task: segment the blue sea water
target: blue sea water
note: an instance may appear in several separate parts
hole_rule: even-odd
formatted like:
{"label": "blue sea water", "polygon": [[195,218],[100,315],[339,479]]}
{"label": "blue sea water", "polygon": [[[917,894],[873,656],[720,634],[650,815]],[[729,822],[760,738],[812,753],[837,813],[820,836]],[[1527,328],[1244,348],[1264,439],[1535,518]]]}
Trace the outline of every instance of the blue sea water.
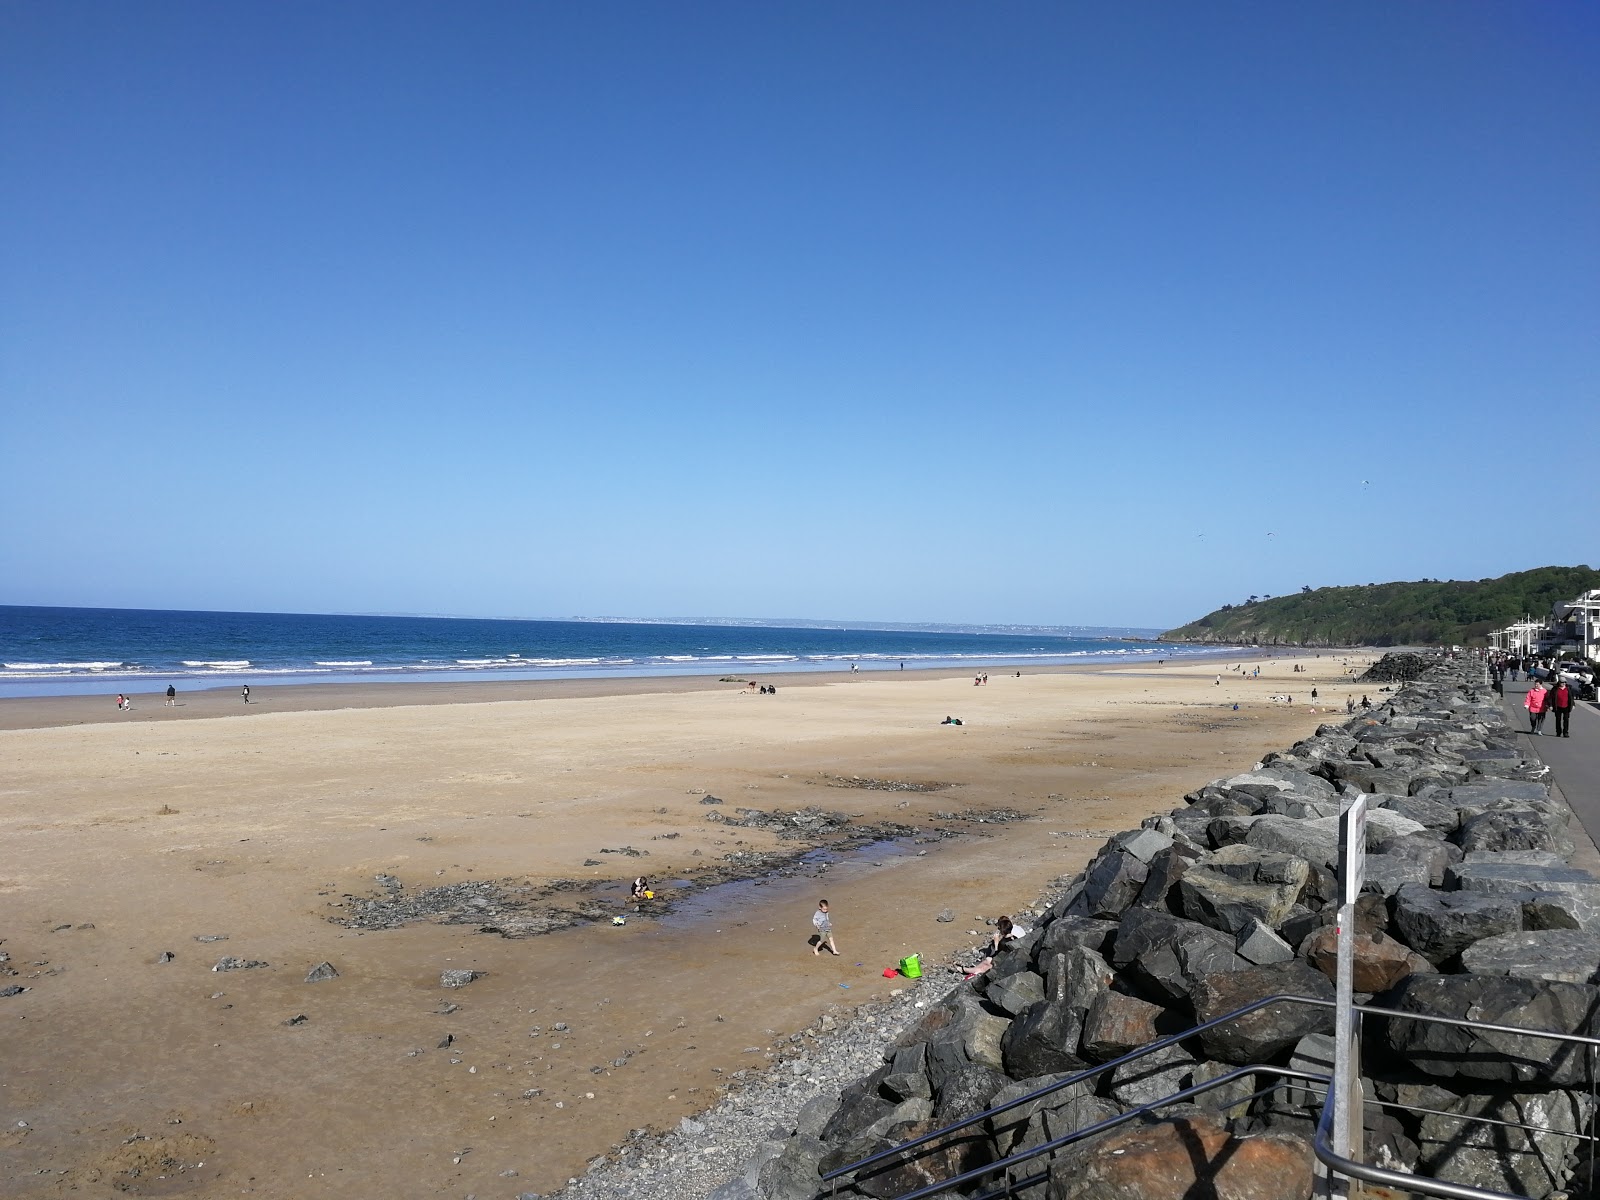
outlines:
{"label": "blue sea water", "polygon": [[0,696],[156,691],[176,682],[180,687],[392,680],[752,673],[847,669],[852,662],[864,670],[963,666],[978,670],[1108,659],[1187,656],[1196,650],[1116,638],[1033,633],[911,631],[626,622],[497,620],[423,617],[247,613],[0,606]]}

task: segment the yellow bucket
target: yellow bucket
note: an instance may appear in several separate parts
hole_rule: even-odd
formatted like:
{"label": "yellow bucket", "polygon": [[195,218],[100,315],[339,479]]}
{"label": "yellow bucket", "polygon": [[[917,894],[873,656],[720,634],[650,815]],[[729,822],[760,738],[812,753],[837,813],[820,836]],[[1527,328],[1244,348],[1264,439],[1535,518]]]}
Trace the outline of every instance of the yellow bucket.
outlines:
{"label": "yellow bucket", "polygon": [[899,971],[905,977],[914,979],[922,977],[922,971],[919,954],[913,954],[900,960]]}

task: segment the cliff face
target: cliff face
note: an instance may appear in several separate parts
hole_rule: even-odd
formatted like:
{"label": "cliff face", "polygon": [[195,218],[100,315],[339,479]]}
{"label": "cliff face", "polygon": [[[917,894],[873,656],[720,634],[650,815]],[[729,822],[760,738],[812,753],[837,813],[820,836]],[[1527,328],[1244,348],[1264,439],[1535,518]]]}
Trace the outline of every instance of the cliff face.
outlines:
{"label": "cliff face", "polygon": [[1478,581],[1429,580],[1303,590],[1297,594],[1259,599],[1252,597],[1237,605],[1226,605],[1204,617],[1161,635],[1164,641],[1272,646],[1435,645],[1481,643],[1488,632],[1522,618],[1525,614],[1546,615],[1553,604],[1600,586],[1600,571],[1581,566],[1541,568]]}

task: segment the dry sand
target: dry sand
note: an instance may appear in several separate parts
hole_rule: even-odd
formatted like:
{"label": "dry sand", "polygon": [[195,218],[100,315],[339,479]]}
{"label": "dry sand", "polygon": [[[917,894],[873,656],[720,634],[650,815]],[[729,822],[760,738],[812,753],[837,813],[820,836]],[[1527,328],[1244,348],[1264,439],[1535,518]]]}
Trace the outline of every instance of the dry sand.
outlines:
{"label": "dry sand", "polygon": [[[0,1195],[506,1196],[551,1190],[637,1127],[665,1127],[711,1103],[724,1082],[830,1008],[886,995],[882,969],[915,949],[931,960],[972,945],[979,920],[1026,906],[1050,879],[1079,869],[1101,843],[1072,833],[1119,830],[1312,731],[1352,690],[1340,656],[1261,660],[1263,678],[1247,681],[1212,664],[1001,676],[976,689],[968,676],[785,677],[767,698],[711,681],[618,681],[497,693],[435,685],[259,692],[247,715],[234,692],[190,695],[178,710],[144,698],[130,715],[99,699],[0,702],[0,948],[24,993],[0,999]],[[737,851],[788,849],[769,833],[708,822],[741,806],[788,812],[811,805],[965,836],[870,850],[799,875],[687,893],[670,916],[621,907],[623,882],[640,871],[671,882]],[[631,914],[621,929],[602,920],[519,940],[431,920],[373,932],[345,927],[350,898],[381,894],[375,875],[394,875],[411,891],[475,879],[543,889],[555,880],[580,881],[580,902]],[[841,958],[813,957],[805,943],[816,898],[832,900]],[[828,778],[853,776],[955,785],[929,794],[829,787]],[[1014,824],[960,822],[937,814],[1003,808],[1028,814]],[[463,989],[441,989],[439,972],[455,967],[487,973]],[[225,954],[271,965],[221,974],[210,969]],[[340,977],[307,985],[306,971],[327,959]],[[649,857],[598,853],[629,845]]]}

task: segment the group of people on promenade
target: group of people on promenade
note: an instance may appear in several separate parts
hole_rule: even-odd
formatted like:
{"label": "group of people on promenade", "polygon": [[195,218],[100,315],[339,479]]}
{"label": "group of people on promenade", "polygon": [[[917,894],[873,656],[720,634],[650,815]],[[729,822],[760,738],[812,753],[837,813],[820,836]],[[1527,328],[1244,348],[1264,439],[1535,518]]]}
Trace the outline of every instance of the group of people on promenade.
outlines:
{"label": "group of people on promenade", "polygon": [[1574,700],[1573,688],[1564,680],[1558,677],[1548,689],[1543,681],[1536,680],[1525,696],[1524,705],[1530,716],[1530,734],[1542,736],[1542,727],[1547,713],[1553,712],[1555,716],[1555,737],[1570,737],[1570,716]]}

